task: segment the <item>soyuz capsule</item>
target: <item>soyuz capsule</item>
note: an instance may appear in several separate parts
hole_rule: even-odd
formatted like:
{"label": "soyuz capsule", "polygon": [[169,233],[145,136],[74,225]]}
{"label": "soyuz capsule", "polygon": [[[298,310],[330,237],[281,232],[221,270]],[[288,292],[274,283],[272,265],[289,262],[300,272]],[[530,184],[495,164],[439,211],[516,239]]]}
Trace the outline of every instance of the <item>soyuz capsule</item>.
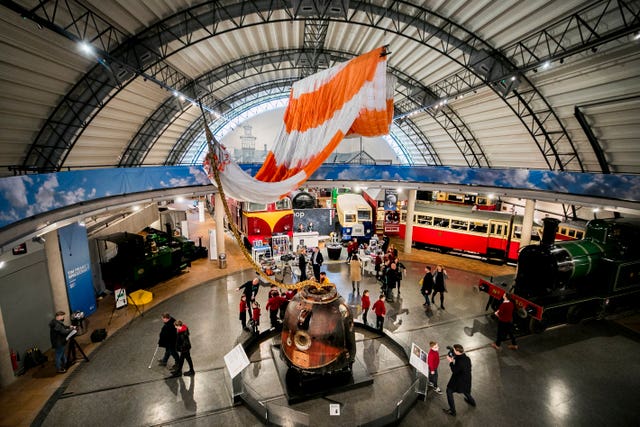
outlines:
{"label": "soyuz capsule", "polygon": [[334,286],[317,288],[313,286],[306,286],[296,294],[287,307],[282,327],[282,352],[285,362],[292,368],[304,374],[327,374],[350,369],[355,359],[355,353],[356,349],[353,317],[349,308]]}

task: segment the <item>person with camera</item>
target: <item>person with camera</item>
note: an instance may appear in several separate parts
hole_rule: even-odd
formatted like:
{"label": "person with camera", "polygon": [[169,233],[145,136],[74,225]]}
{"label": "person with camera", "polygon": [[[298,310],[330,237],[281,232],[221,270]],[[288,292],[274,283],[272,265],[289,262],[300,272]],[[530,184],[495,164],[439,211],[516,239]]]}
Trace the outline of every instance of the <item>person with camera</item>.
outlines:
{"label": "person with camera", "polygon": [[66,313],[63,311],[57,311],[54,319],[49,323],[50,331],[50,338],[52,346],[55,351],[55,364],[57,373],[65,373],[66,371],[67,359],[65,353],[65,349],[68,335],[76,328],[74,327],[69,327],[63,324]]}
{"label": "person with camera", "polygon": [[465,354],[463,346],[459,344],[454,344],[453,347],[447,346],[448,351],[447,357],[452,373],[451,377],[447,385],[446,391],[449,408],[443,410],[447,415],[456,416],[455,401],[454,403],[453,393],[460,393],[464,394],[464,399],[467,404],[474,407],[476,406],[476,401],[471,395],[472,366],[469,357]]}

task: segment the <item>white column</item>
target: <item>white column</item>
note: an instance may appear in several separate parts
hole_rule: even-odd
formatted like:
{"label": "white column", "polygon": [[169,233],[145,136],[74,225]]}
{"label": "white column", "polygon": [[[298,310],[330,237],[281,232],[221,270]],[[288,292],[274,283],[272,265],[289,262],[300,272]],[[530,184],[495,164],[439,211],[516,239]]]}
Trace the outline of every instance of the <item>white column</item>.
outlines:
{"label": "white column", "polygon": [[414,211],[417,195],[417,189],[409,190],[409,197],[407,207],[407,214],[405,226],[404,251],[407,254],[411,253],[412,249],[413,220],[414,215]]}
{"label": "white column", "polygon": [[[224,230],[224,214],[225,216],[224,208],[220,194],[216,192],[214,201],[215,205],[215,215],[216,237],[216,243],[218,254],[226,252],[225,247],[225,243],[224,239],[225,235]],[[227,219],[230,221],[232,219]]]}
{"label": "white column", "polygon": [[67,314],[67,320],[71,316],[63,264],[60,252],[58,234],[55,230],[44,235],[45,240],[44,247],[51,286],[51,289],[53,298],[54,312],[61,310]]}
{"label": "white column", "polygon": [[0,354],[4,356],[0,358],[0,387],[4,387],[12,383],[16,379],[14,375],[13,368],[10,357],[8,357],[10,353],[10,349],[6,335],[5,327],[1,309],[0,310]]}
{"label": "white column", "polygon": [[534,216],[535,206],[536,201],[532,200],[526,199],[525,204],[525,209],[524,213],[522,231],[520,245],[521,248],[530,244],[531,240],[532,229]]}

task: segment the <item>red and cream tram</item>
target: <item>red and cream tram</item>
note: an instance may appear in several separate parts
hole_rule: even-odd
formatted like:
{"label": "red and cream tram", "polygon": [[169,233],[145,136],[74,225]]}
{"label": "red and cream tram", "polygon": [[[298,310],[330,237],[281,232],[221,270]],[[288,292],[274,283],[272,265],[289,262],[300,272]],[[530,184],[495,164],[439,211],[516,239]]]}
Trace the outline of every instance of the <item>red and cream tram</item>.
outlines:
{"label": "red and cream tram", "polygon": [[[520,239],[523,220],[522,216],[499,212],[475,210],[471,208],[421,201],[417,201],[414,208],[413,231],[413,241],[417,246],[432,247],[445,251],[453,250],[478,255],[492,259],[516,261],[520,247]],[[404,239],[406,233],[406,208],[401,213],[399,236]],[[533,225],[531,243],[539,242],[540,226]]]}

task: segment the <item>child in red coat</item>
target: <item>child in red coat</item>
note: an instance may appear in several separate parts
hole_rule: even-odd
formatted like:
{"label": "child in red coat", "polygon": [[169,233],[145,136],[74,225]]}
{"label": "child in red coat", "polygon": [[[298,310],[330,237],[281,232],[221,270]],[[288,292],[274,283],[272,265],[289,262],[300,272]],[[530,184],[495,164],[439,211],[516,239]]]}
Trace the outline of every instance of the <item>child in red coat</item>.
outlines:
{"label": "child in red coat", "polygon": [[241,297],[239,305],[239,319],[241,322],[243,330],[244,330],[248,331],[249,329],[246,325],[246,319],[247,309],[246,296],[243,294]]}
{"label": "child in red coat", "polygon": [[362,295],[361,304],[363,312],[362,319],[364,324],[368,326],[367,315],[371,304],[370,301],[369,292],[368,290],[364,290]]}
{"label": "child in red coat", "polygon": [[440,360],[439,353],[439,347],[437,342],[431,341],[427,359],[429,372],[429,385],[433,388],[436,393],[440,394],[442,393],[441,389],[437,386],[438,374],[438,368]]}
{"label": "child in red coat", "polygon": [[280,306],[283,302],[284,298],[279,295],[279,293],[275,293],[270,296],[267,303],[266,308],[269,312],[270,317],[271,327],[274,328],[278,325],[278,315]]}
{"label": "child in red coat", "polygon": [[261,312],[259,303],[256,301],[254,301],[252,307],[252,324],[253,332],[254,334],[258,334],[258,329],[260,322],[260,318]]}
{"label": "child in red coat", "polygon": [[386,313],[386,307],[384,302],[385,294],[380,294],[379,298],[374,304],[372,308],[376,315],[376,329],[382,331],[383,327],[384,317]]}

